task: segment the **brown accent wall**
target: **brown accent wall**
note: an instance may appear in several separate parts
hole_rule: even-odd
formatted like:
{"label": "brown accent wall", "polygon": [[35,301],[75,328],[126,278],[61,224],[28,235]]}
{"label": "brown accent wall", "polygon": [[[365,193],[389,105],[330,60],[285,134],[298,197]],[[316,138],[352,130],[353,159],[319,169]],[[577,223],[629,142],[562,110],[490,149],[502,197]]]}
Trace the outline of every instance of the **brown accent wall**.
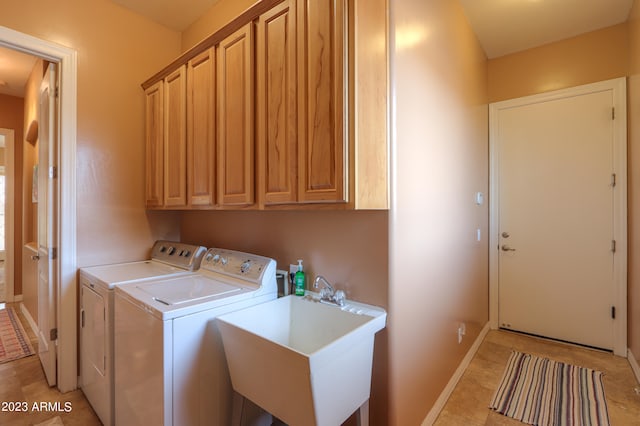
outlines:
{"label": "brown accent wall", "polygon": [[560,89],[626,76],[628,68],[629,56],[628,25],[625,23],[591,32],[554,43],[489,60],[488,65],[488,81],[489,101],[493,102]]}
{"label": "brown accent wall", "polygon": [[[183,212],[181,232],[183,241],[213,247],[227,248],[264,255],[276,259],[279,269],[289,270],[289,264],[296,264],[296,259],[303,259],[307,280],[307,288],[311,287],[312,281],[317,274],[323,275],[338,288],[346,291],[348,298],[388,308],[388,212],[384,211],[249,211]],[[371,423],[375,425],[386,425],[388,392],[387,347],[387,332],[383,331],[376,336],[371,401]],[[323,325],[310,323],[310,327]]]}
{"label": "brown accent wall", "polygon": [[14,130],[14,199],[12,205],[7,204],[7,208],[14,208],[14,230],[15,234],[14,241],[14,294],[22,294],[22,242],[21,238],[22,220],[22,166],[23,157],[22,153],[23,139],[23,125],[24,103],[23,98],[5,95],[0,94],[0,127]]}
{"label": "brown accent wall", "polygon": [[640,361],[640,87],[640,2],[635,0],[629,18],[629,66],[628,89],[628,225],[628,345],[635,359]]}
{"label": "brown accent wall", "polygon": [[[416,425],[421,424],[488,320],[488,205],[475,205],[475,192],[488,193],[488,142],[487,59],[458,2],[447,0],[400,0],[390,3],[396,45],[392,57],[392,86],[395,97],[395,136],[392,143],[394,180],[390,218],[389,358],[390,378],[390,425]],[[466,323],[467,333],[460,345],[457,340],[457,329],[460,322]],[[482,241],[476,242],[476,229],[481,229]]]}
{"label": "brown accent wall", "polygon": [[146,212],[144,205],[144,100],[140,84],[180,54],[181,35],[106,0],[62,0],[54,2],[45,2],[33,0],[7,0],[2,3],[1,25],[39,38],[75,49],[78,53],[77,122],[77,212],[78,216],[77,241],[78,267],[146,258],[154,240],[160,238],[179,238],[178,213]]}

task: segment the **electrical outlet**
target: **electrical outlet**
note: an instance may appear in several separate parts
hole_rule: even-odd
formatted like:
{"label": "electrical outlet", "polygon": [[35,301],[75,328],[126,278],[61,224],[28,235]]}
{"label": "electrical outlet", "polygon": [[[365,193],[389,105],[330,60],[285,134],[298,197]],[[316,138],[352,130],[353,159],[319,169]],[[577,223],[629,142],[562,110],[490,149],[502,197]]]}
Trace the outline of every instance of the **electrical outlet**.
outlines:
{"label": "electrical outlet", "polygon": [[294,275],[297,271],[298,267],[298,265],[294,264],[290,264],[289,273],[291,274],[293,273]]}
{"label": "electrical outlet", "polygon": [[462,341],[463,337],[466,333],[466,327],[465,323],[460,323],[458,327],[457,335],[458,337],[458,343],[460,344]]}

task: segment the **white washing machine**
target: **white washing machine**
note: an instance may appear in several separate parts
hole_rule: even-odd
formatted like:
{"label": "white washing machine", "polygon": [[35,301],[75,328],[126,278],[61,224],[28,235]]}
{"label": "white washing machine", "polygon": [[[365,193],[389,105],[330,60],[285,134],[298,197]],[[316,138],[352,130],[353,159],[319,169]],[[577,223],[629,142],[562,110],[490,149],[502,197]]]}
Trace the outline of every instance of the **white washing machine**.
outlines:
{"label": "white washing machine", "polygon": [[80,268],[81,297],[80,334],[80,380],[81,388],[103,424],[109,426],[114,424],[114,357],[113,352],[114,342],[113,327],[114,313],[113,308],[114,288],[119,285],[137,280],[147,280],[153,278],[175,276],[189,274],[198,269],[206,248],[199,246],[166,241],[157,241],[153,246],[150,260]]}
{"label": "white washing machine", "polygon": [[115,414],[117,425],[214,425],[227,426],[231,423],[232,390],[221,338],[215,319],[220,315],[277,298],[276,262],[269,258],[230,250],[208,249],[197,273],[185,276],[121,285],[115,289]]}

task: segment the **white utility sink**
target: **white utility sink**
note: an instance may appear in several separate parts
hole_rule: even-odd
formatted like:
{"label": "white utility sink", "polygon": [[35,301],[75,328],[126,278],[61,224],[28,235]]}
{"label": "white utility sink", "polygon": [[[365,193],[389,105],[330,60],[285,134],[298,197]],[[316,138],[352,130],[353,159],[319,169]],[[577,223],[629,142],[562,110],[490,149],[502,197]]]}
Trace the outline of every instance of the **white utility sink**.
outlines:
{"label": "white utility sink", "polygon": [[369,400],[370,391],[374,338],[375,333],[385,327],[386,312],[381,308],[350,301],[342,307],[325,305],[312,296],[298,297],[292,295],[217,317],[234,390],[290,425],[340,425],[355,411]]}

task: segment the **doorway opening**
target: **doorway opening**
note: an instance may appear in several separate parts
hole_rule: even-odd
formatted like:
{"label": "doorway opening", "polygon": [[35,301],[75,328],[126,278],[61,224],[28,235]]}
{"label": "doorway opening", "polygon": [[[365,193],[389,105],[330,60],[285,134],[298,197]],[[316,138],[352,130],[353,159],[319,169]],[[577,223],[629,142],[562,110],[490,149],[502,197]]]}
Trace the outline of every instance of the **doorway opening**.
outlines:
{"label": "doorway opening", "polygon": [[0,302],[10,302],[14,301],[14,260],[15,254],[13,249],[14,239],[14,218],[12,206],[14,201],[14,133],[13,129],[0,128],[0,150],[1,154],[0,169],[0,280]]}
{"label": "doorway opening", "polygon": [[57,213],[57,221],[59,236],[59,244],[57,248],[57,260],[60,266],[55,274],[54,281],[56,297],[53,308],[57,315],[55,320],[57,363],[57,387],[62,393],[77,389],[77,301],[76,278],[77,265],[76,254],[76,160],[77,108],[77,52],[67,47],[0,26],[0,46],[33,55],[58,65],[60,74],[59,97],[58,143],[57,152],[58,161],[56,183],[58,192]]}

